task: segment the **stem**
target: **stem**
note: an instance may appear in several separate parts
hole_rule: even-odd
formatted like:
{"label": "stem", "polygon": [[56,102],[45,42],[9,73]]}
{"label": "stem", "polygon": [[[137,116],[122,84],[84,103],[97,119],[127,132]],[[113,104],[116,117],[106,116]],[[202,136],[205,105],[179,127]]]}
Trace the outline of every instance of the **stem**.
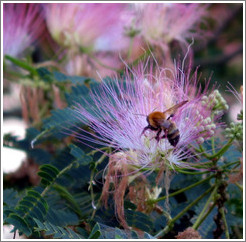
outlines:
{"label": "stem", "polygon": [[[237,164],[239,163],[240,165],[240,161],[237,161],[233,162],[226,164],[220,167],[223,169],[227,167],[232,165]],[[234,166],[234,168],[235,168],[235,167]]]}
{"label": "stem", "polygon": [[[198,226],[199,227],[201,223],[204,219],[204,217],[203,216],[210,204],[210,203],[213,199],[218,187],[216,185],[213,191],[207,201],[203,209],[199,215],[196,221],[193,225],[193,227],[192,225],[193,229],[197,230]],[[214,204],[215,206],[215,203]]]}
{"label": "stem", "polygon": [[93,185],[93,181],[95,168],[94,168],[91,173],[90,178],[90,185],[89,186],[91,197],[93,210],[96,210],[96,207],[94,201],[94,196]]}
{"label": "stem", "polygon": [[[93,183],[94,174],[97,166],[98,165],[103,162],[103,161],[106,157],[106,156],[104,153],[100,158],[95,164],[95,167],[92,169],[90,179],[90,183],[89,188],[91,192],[91,196],[93,211],[91,218],[91,221],[94,217],[95,213],[97,209],[97,207],[94,202],[94,198]],[[99,204],[98,202],[97,205]]]}
{"label": "stem", "polygon": [[241,191],[242,193],[243,191],[243,186],[241,185],[237,182],[235,184]]}
{"label": "stem", "polygon": [[[215,152],[215,143],[214,136],[212,136],[211,139],[212,153],[214,156]],[[211,116],[212,122],[214,121],[214,114],[213,112]]]}
{"label": "stem", "polygon": [[203,217],[201,219],[198,225],[197,226],[198,229],[199,227],[207,217],[212,211],[216,205],[215,201],[211,207],[210,205],[210,207]]}
{"label": "stem", "polygon": [[10,61],[16,65],[30,72],[33,76],[36,75],[37,75],[37,73],[36,69],[32,67],[32,66],[25,62],[15,58],[8,55],[5,55],[5,59],[9,60]]}
{"label": "stem", "polygon": [[153,237],[158,238],[159,238],[166,234],[166,233],[170,231],[170,230],[173,226],[176,220],[177,220],[183,216],[188,210],[196,204],[210,192],[214,187],[213,185],[212,187],[211,187],[196,199],[185,208],[169,222],[167,226]]}
{"label": "stem", "polygon": [[223,206],[220,210],[220,212],[222,216],[223,221],[225,228],[225,234],[227,239],[230,239],[228,227],[225,215],[225,212]]}
{"label": "stem", "polygon": [[199,172],[195,172],[183,171],[185,170],[175,168],[175,170],[179,172],[180,173],[194,175],[205,174],[211,172],[209,171]]}
{"label": "stem", "polygon": [[101,201],[101,197],[100,197],[96,205],[96,209],[93,209],[92,216],[91,214],[91,219],[89,220],[93,220],[97,210],[97,208],[99,205]]}
{"label": "stem", "polygon": [[[130,65],[128,66],[134,66],[138,64],[140,60],[141,60],[145,57],[149,55],[151,53],[151,49],[149,47],[145,52],[132,62],[128,64]],[[120,75],[122,75],[124,72],[124,70],[119,70],[118,73]]]}
{"label": "stem", "polygon": [[53,56],[52,58],[51,56],[51,60],[57,60],[58,59],[60,54],[65,50],[65,47],[59,47],[58,51],[55,52]]}
{"label": "stem", "polygon": [[205,151],[204,147],[200,144],[199,145],[199,149],[196,148],[192,146],[195,150],[196,151],[200,153],[201,153],[201,156],[202,154],[205,158],[209,158],[209,156]]}
{"label": "stem", "polygon": [[[168,197],[171,197],[181,193],[192,188],[201,184],[213,178],[214,177],[216,176],[214,175],[212,175],[210,176],[205,179],[199,181],[195,183],[190,185],[190,186],[184,188],[170,194],[169,195]],[[157,199],[149,200],[148,203],[153,204],[166,199],[167,196],[162,196],[164,197],[161,197]]]}
{"label": "stem", "polygon": [[[42,196],[40,197],[44,197],[47,192],[54,184],[57,178],[58,178],[64,173],[68,170],[71,169],[75,162],[72,162],[71,164],[66,167],[62,170],[60,172],[56,177],[56,179],[46,187],[40,195]],[[28,213],[27,211],[23,218],[25,218],[30,212],[31,211],[35,208],[33,207],[30,208],[32,209],[29,209]]]}
{"label": "stem", "polygon": [[212,136],[211,139],[212,152],[213,156],[215,153],[215,149],[214,136]]}
{"label": "stem", "polygon": [[192,207],[204,197],[215,187],[213,186],[211,187],[196,199],[191,203],[183,210],[177,215],[172,219],[173,222],[177,220],[181,217]]}
{"label": "stem", "polygon": [[[76,161],[73,162],[62,170],[60,172],[56,177],[56,179],[60,177],[62,175],[67,171],[72,168],[74,164]],[[50,188],[55,182],[55,179],[50,185],[45,188],[41,194],[42,198]]]}
{"label": "stem", "polygon": [[216,159],[216,163],[220,158],[228,149],[231,145],[235,137],[231,138],[227,143],[227,144],[222,147],[218,152],[211,156],[209,156],[209,159],[212,160]]}
{"label": "stem", "polygon": [[103,150],[109,150],[109,147],[101,147],[103,148],[99,148],[88,153],[86,154],[88,155],[92,155]]}
{"label": "stem", "polygon": [[128,60],[130,60],[132,52],[133,44],[133,42],[134,38],[132,37],[131,36],[130,40],[128,52],[127,56]]}
{"label": "stem", "polygon": [[191,166],[192,167],[202,168],[200,169],[204,168],[207,169],[209,167],[214,163],[210,161],[199,163],[194,163],[184,162],[180,161],[180,163],[184,164],[188,165],[187,164]]}

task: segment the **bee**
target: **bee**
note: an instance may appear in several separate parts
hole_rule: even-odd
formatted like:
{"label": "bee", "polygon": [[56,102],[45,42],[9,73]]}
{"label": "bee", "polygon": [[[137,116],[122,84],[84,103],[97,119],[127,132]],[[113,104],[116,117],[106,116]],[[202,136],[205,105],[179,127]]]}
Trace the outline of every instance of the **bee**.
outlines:
{"label": "bee", "polygon": [[[175,123],[171,119],[179,108],[188,102],[188,100],[179,103],[175,105],[163,112],[157,111],[155,111],[149,114],[146,119],[147,119],[148,124],[143,130],[141,134],[142,135],[144,134],[146,130],[150,130],[157,131],[157,133],[155,139],[156,139],[158,143],[162,138],[167,138],[170,144],[175,147],[179,141],[180,137],[180,134],[178,129]],[[164,131],[164,135],[162,137],[161,134],[162,131]]]}

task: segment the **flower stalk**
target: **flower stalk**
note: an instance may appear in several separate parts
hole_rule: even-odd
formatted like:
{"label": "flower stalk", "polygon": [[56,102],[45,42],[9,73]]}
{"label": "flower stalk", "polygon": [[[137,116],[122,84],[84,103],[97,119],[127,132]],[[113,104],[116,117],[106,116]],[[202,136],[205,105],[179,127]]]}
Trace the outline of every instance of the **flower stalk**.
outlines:
{"label": "flower stalk", "polygon": [[[196,221],[193,225],[193,227],[192,225],[193,229],[197,230],[198,228],[204,220],[206,218],[205,215],[207,216],[209,213],[206,215],[205,213],[210,205],[210,204],[214,199],[214,196],[217,191],[218,186],[215,186],[214,190],[213,191],[207,201],[206,204],[205,204],[203,209],[199,215]],[[214,205],[215,205],[215,201],[214,200]]]}
{"label": "flower stalk", "polygon": [[229,231],[226,219],[225,214],[225,210],[226,209],[222,208],[221,207],[220,212],[222,216],[222,218],[225,228],[225,234],[227,239],[230,239]]}
{"label": "flower stalk", "polygon": [[[210,176],[205,179],[199,181],[190,185],[191,186],[188,186],[185,188],[179,190],[168,195],[168,197],[172,197],[181,193],[188,190],[201,184],[206,182],[215,177],[215,175],[212,175]],[[157,199],[153,200],[149,200],[148,203],[153,204],[161,201],[166,199],[167,196],[162,196],[164,197],[161,197]]]}
{"label": "flower stalk", "polygon": [[212,186],[202,194],[196,199],[192,202],[177,215],[169,221],[168,225],[162,230],[159,232],[153,237],[158,238],[159,238],[163,236],[171,230],[176,220],[177,220],[183,216],[189,209],[195,205],[202,199],[213,189],[214,189],[214,186]]}

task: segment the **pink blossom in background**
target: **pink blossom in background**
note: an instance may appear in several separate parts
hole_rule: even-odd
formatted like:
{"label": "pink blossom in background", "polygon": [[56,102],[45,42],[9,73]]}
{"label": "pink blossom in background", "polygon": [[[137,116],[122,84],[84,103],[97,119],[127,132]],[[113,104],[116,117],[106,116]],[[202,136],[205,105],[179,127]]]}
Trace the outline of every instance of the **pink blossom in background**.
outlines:
{"label": "pink blossom in background", "polygon": [[237,101],[236,103],[232,102],[229,115],[230,115],[231,120],[235,122],[238,122],[238,114],[242,111],[244,110],[243,105],[243,86],[240,86],[240,91],[237,91],[233,85],[229,83],[228,86],[228,91],[232,93],[236,99]]}
{"label": "pink blossom in background", "polygon": [[89,76],[96,79],[100,81],[100,77],[104,78],[104,77],[113,75],[117,72],[116,71],[122,68],[123,64],[119,57],[115,54],[108,53],[102,52],[100,52],[95,55],[95,59],[92,59],[86,55],[81,54],[73,55],[69,56],[66,64],[64,68],[67,74],[72,75]]}
{"label": "pink blossom in background", "polygon": [[119,23],[121,18],[121,14],[127,6],[127,4],[117,3],[111,4],[113,3],[48,3],[43,5],[44,7],[47,25],[50,32],[53,38],[60,44],[64,46],[68,46],[72,47],[74,45],[79,46],[88,50],[94,49],[96,46],[100,46],[99,39],[101,37],[103,42],[103,36],[111,35],[115,31]]}
{"label": "pink blossom in background", "polygon": [[15,57],[20,55],[36,41],[41,35],[44,29],[44,21],[42,17],[41,9],[40,8],[40,4],[16,3],[4,3],[3,6],[3,55],[10,55]]}
{"label": "pink blossom in background", "polygon": [[174,40],[176,40],[183,44],[187,44],[187,38],[191,39],[192,37],[196,38],[198,37],[202,38],[202,32],[200,28],[199,29],[199,24],[203,21],[203,17],[206,16],[206,5],[197,3],[188,4],[184,3],[145,3],[136,8],[136,10],[138,17],[137,24],[141,30],[141,34],[149,43],[154,44],[161,45],[165,49],[167,44]]}
{"label": "pink blossom in background", "polygon": [[[75,135],[79,140],[83,141],[112,147],[117,150],[126,151],[130,154],[132,163],[136,165],[155,167],[159,165],[159,161],[165,157],[171,165],[186,166],[186,164],[179,162],[188,155],[184,150],[188,145],[196,141],[201,143],[207,138],[213,136],[216,124],[212,123],[210,116],[213,110],[212,97],[209,96],[209,104],[203,100],[207,93],[206,89],[202,92],[198,86],[198,82],[196,72],[192,77],[185,73],[178,67],[174,70],[164,69],[158,68],[154,71],[146,68],[147,65],[141,64],[138,69],[132,70],[126,75],[124,81],[117,79],[110,81],[103,81],[98,91],[92,91],[89,99],[84,100],[84,104],[76,103],[74,111],[74,115],[83,122],[87,122],[90,127],[95,133],[89,135],[88,131],[80,129]],[[180,108],[172,119],[176,124],[180,132],[180,139],[175,149],[165,138],[157,142],[155,138],[157,132],[148,130],[144,135],[140,135],[147,125],[146,116],[154,111],[164,111],[174,105],[188,99],[187,104]],[[93,106],[93,114],[85,108]],[[133,81],[130,79],[133,74]]]}

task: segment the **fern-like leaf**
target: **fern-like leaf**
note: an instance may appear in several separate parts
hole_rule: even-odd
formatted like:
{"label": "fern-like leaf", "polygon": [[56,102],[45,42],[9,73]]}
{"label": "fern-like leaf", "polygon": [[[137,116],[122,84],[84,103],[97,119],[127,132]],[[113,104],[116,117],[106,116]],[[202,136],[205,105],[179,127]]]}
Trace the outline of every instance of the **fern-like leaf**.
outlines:
{"label": "fern-like leaf", "polygon": [[116,227],[116,228],[105,225],[101,223],[96,223],[92,230],[90,234],[89,239],[154,239],[154,237],[149,234],[145,232],[140,235],[135,231],[134,230],[130,231],[122,230]]}
{"label": "fern-like leaf", "polygon": [[70,150],[71,155],[72,155],[76,158],[76,162],[77,162],[81,165],[87,165],[92,161],[92,157],[88,155],[86,155],[84,151],[80,148],[77,146],[73,144],[70,145],[71,151]]}
{"label": "fern-like leaf", "polygon": [[79,234],[75,232],[68,228],[64,228],[59,226],[55,226],[54,224],[47,222],[42,223],[42,222],[37,219],[34,218],[34,220],[36,224],[37,227],[34,227],[34,230],[39,232],[44,231],[45,235],[48,236],[53,236],[54,239],[83,239],[82,235]]}
{"label": "fern-like leaf", "polygon": [[82,216],[80,208],[77,202],[69,191],[64,187],[57,184],[53,185],[53,188],[59,193],[61,197],[65,199],[69,204],[71,209],[75,212],[80,216]]}
{"label": "fern-like leaf", "polygon": [[30,229],[27,221],[23,218],[17,214],[16,213],[12,213],[10,214],[9,214],[8,218],[6,218],[5,222],[9,224],[15,225],[14,226],[15,228],[22,232],[27,236],[30,236],[32,234],[32,230]]}
{"label": "fern-like leaf", "polygon": [[38,174],[42,179],[41,178],[41,183],[45,185],[46,186],[47,186],[54,182],[56,178],[60,171],[55,167],[52,165],[46,164],[39,167],[40,172],[39,170]]}

